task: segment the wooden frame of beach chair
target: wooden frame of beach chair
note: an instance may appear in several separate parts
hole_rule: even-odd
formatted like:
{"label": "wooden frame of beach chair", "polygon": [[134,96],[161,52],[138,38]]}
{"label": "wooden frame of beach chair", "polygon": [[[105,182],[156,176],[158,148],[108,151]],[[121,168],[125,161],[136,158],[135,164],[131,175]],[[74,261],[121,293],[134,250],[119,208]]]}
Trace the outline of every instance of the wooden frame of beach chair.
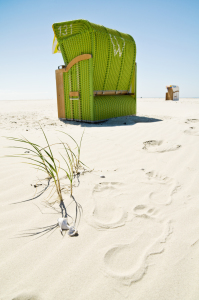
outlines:
{"label": "wooden frame of beach chair", "polygon": [[135,61],[136,53],[136,46],[133,38],[129,35],[94,24],[84,20],[73,21],[53,24],[53,29],[59,45],[65,64],[61,69],[56,70],[57,99],[58,109],[58,117],[64,119],[91,122],[99,122],[111,118],[136,114],[136,84],[137,70]]}
{"label": "wooden frame of beach chair", "polygon": [[168,91],[166,94],[166,99],[164,100],[173,100],[173,89],[172,88],[168,88],[167,87]]}

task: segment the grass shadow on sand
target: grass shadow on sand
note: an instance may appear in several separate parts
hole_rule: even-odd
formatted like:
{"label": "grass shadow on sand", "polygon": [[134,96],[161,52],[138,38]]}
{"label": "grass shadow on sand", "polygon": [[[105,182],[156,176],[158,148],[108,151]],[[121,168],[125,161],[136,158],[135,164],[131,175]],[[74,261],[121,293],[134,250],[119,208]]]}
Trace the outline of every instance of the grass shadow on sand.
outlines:
{"label": "grass shadow on sand", "polygon": [[65,124],[75,125],[79,125],[82,127],[106,127],[123,126],[127,126],[134,125],[137,123],[146,123],[159,122],[163,120],[159,119],[146,117],[132,116],[125,116],[121,117],[113,118],[97,123],[89,123],[81,121],[74,121],[62,119],[59,120]]}
{"label": "grass shadow on sand", "polygon": [[10,205],[17,204],[30,201],[34,200],[38,198],[43,194],[44,194],[45,191],[49,188],[51,179],[50,177],[47,182],[47,185],[45,186],[41,192],[40,192],[35,196],[29,199],[16,202],[11,203]]}

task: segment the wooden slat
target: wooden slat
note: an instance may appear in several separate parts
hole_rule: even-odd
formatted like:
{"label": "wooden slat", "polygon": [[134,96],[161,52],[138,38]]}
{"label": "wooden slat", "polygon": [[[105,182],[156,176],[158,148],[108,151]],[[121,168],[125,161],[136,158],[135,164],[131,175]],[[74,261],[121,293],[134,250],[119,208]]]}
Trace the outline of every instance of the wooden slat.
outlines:
{"label": "wooden slat", "polygon": [[94,96],[99,95],[103,95],[103,91],[94,91],[93,94]]}
{"label": "wooden slat", "polygon": [[103,91],[103,95],[116,95],[116,91]]}
{"label": "wooden slat", "polygon": [[113,96],[120,95],[135,95],[134,93],[130,93],[127,91],[94,91],[94,96],[101,96],[105,95],[103,96],[110,95],[115,95]]}
{"label": "wooden slat", "polygon": [[71,97],[79,97],[79,92],[70,92],[69,95]]}
{"label": "wooden slat", "polygon": [[57,102],[58,114],[58,118],[66,118],[65,111],[65,105],[64,90],[63,73],[61,72],[56,72],[61,70],[56,70],[55,75],[56,73],[56,80],[57,96]]}

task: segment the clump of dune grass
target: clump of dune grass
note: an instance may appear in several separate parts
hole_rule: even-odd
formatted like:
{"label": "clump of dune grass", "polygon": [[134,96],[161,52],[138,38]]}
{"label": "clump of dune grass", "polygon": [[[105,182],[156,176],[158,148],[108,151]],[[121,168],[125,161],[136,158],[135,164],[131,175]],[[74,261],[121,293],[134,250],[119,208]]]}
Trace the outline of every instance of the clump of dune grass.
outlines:
{"label": "clump of dune grass", "polygon": [[73,179],[77,176],[79,175],[79,169],[81,165],[82,165],[86,166],[80,161],[80,158],[81,144],[84,132],[83,131],[79,146],[78,144],[71,136],[66,133],[75,143],[77,147],[77,156],[72,150],[69,144],[67,143],[62,142],[63,148],[65,149],[66,157],[66,158],[61,154],[62,157],[65,162],[66,166],[66,168],[62,168],[70,182],[70,196],[72,199],[71,203],[69,205],[73,202],[75,202],[76,208],[76,214],[75,219],[73,223],[73,227],[74,227],[76,232],[79,225],[79,224],[83,210],[81,205],[76,201],[74,196],[73,195]]}
{"label": "clump of dune grass", "polygon": [[[81,217],[83,211],[81,206],[75,199],[73,195],[73,182],[74,178],[80,174],[79,169],[85,165],[81,162],[80,157],[82,140],[84,132],[81,137],[80,143],[78,144],[73,137],[66,133],[62,132],[71,138],[75,144],[77,150],[77,154],[73,151],[68,143],[61,142],[50,145],[46,135],[42,127],[40,126],[45,139],[47,145],[44,147],[32,142],[26,138],[5,137],[9,140],[21,143],[24,145],[22,146],[11,146],[11,148],[20,149],[25,150],[25,153],[21,154],[11,155],[7,155],[7,157],[18,157],[27,159],[24,163],[29,164],[35,168],[44,172],[49,180],[53,180],[55,186],[59,201],[63,218],[63,211],[65,211],[64,217],[68,216],[64,202],[62,191],[63,189],[60,182],[59,171],[62,170],[64,171],[70,183],[70,196],[72,199],[68,206],[73,202],[75,203],[76,207],[76,215],[73,221],[73,226],[76,233]],[[65,155],[60,153],[65,163],[66,167],[60,166],[59,160],[54,157],[52,150],[52,146],[57,144],[62,144],[64,150]],[[58,227],[54,225],[47,227],[43,228],[44,232],[40,230],[39,235],[41,232],[46,233]],[[49,202],[49,204],[52,208],[52,206],[56,201],[54,202]]]}
{"label": "clump of dune grass", "polygon": [[56,162],[57,161],[54,156],[47,138],[45,133],[42,127],[40,127],[43,133],[45,140],[48,146],[44,148],[30,141],[26,138],[20,138],[22,139],[11,137],[7,137],[7,139],[25,144],[25,146],[10,146],[13,148],[21,149],[26,150],[27,153],[15,155],[9,155],[9,157],[17,157],[24,158],[30,161],[31,162],[24,162],[31,165],[33,166],[33,167],[46,173],[49,179],[53,179],[55,185],[59,200],[63,201],[62,193],[61,188],[59,176],[59,167],[57,167]]}

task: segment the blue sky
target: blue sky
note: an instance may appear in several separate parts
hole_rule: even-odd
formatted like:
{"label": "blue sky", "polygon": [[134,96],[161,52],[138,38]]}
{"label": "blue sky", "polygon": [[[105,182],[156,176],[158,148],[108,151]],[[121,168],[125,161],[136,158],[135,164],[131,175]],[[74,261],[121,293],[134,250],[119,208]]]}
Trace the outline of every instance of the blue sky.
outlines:
{"label": "blue sky", "polygon": [[180,0],[167,1],[127,0],[120,1],[106,0],[97,1],[85,0],[66,1],[42,0],[0,0],[0,26],[1,30],[0,57],[0,100],[56,99],[55,70],[63,62],[61,54],[52,54],[53,29],[52,31],[52,23],[80,19],[86,19],[92,22],[132,35],[135,40],[137,47],[138,76],[137,81],[138,97],[164,97],[166,90],[165,86],[170,84],[179,85],[180,89],[180,97],[199,97],[199,1],[193,0],[188,1]]}

